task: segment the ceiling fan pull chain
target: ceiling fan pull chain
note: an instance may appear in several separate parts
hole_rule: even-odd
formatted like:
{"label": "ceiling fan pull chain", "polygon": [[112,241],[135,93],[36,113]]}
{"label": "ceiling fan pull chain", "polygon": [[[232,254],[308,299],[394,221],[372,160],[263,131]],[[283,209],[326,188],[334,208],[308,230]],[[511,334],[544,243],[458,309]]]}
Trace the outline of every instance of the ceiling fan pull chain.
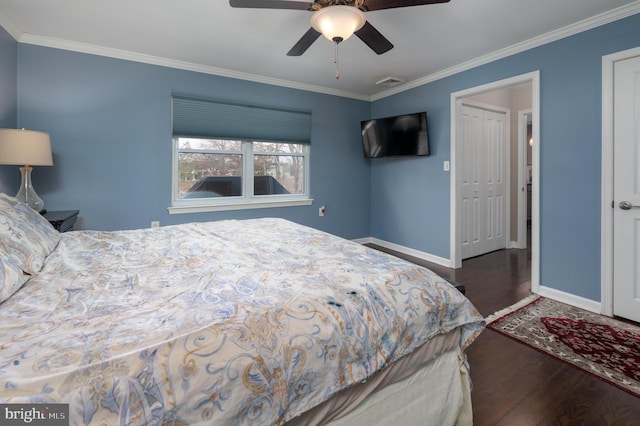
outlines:
{"label": "ceiling fan pull chain", "polygon": [[336,42],[335,45],[334,62],[336,65],[336,79],[339,79],[340,75],[339,68],[338,54],[338,50],[339,42]]}

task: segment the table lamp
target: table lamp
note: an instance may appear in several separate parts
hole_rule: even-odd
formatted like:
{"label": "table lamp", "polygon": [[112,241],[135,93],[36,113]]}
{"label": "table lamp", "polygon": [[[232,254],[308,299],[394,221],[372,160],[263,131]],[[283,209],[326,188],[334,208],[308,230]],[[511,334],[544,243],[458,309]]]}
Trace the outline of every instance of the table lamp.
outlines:
{"label": "table lamp", "polygon": [[44,212],[44,202],[36,193],[32,185],[31,176],[32,166],[51,166],[53,165],[49,134],[47,133],[22,129],[0,129],[0,164],[11,165],[21,165],[20,169],[22,177],[20,188],[15,197],[24,202],[37,212]]}

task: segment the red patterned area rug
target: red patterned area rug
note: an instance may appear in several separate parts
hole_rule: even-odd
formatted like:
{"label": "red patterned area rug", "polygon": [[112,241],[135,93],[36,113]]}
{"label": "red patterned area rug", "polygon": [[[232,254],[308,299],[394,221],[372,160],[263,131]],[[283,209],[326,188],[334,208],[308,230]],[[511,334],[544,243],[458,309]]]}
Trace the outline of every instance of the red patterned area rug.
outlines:
{"label": "red patterned area rug", "polygon": [[504,310],[495,313],[487,318],[487,328],[491,329],[581,369],[614,385],[640,398],[640,327],[600,315],[546,298],[534,295]]}

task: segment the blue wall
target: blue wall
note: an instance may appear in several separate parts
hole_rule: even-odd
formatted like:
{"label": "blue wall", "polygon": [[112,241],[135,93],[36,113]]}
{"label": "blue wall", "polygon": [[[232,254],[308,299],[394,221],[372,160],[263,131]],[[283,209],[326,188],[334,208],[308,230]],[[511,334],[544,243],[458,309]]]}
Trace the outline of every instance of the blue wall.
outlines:
{"label": "blue wall", "polygon": [[601,80],[602,56],[640,45],[640,14],[563,39],[375,102],[371,105],[373,117],[424,110],[428,113],[432,156],[418,159],[376,161],[372,163],[371,235],[378,238],[447,258],[450,250],[450,193],[449,174],[442,171],[442,161],[450,159],[450,94],[454,92],[537,70],[541,72],[540,215],[541,285],[594,300],[600,300],[600,248],[601,140]]}
{"label": "blue wall", "polygon": [[[0,26],[0,128],[16,128],[17,118],[17,42]],[[18,188],[20,179],[17,167],[13,166],[0,166],[0,191],[12,195],[14,195]]]}
{"label": "blue wall", "polygon": [[[108,230],[148,227],[153,219],[164,225],[195,221],[272,216],[283,217],[349,238],[369,236],[369,165],[363,157],[358,123],[369,116],[371,105],[367,102],[139,63],[31,45],[18,44],[18,62],[19,126],[51,133],[54,166],[34,169],[33,181],[48,209],[80,209],[80,228]],[[166,208],[171,203],[171,112],[170,101],[172,92],[244,103],[312,111],[311,194],[315,201],[312,206],[188,214],[169,215]],[[318,217],[319,205],[326,205],[326,217]]]}

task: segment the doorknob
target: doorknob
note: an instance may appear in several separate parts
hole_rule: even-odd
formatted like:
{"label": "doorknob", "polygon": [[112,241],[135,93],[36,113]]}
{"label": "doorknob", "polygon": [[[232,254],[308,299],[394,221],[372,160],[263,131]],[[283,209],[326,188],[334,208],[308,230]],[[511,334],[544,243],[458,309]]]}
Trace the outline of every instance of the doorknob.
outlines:
{"label": "doorknob", "polygon": [[633,204],[628,201],[623,201],[619,203],[619,207],[623,210],[629,210],[633,208],[640,208],[640,206],[633,205]]}

